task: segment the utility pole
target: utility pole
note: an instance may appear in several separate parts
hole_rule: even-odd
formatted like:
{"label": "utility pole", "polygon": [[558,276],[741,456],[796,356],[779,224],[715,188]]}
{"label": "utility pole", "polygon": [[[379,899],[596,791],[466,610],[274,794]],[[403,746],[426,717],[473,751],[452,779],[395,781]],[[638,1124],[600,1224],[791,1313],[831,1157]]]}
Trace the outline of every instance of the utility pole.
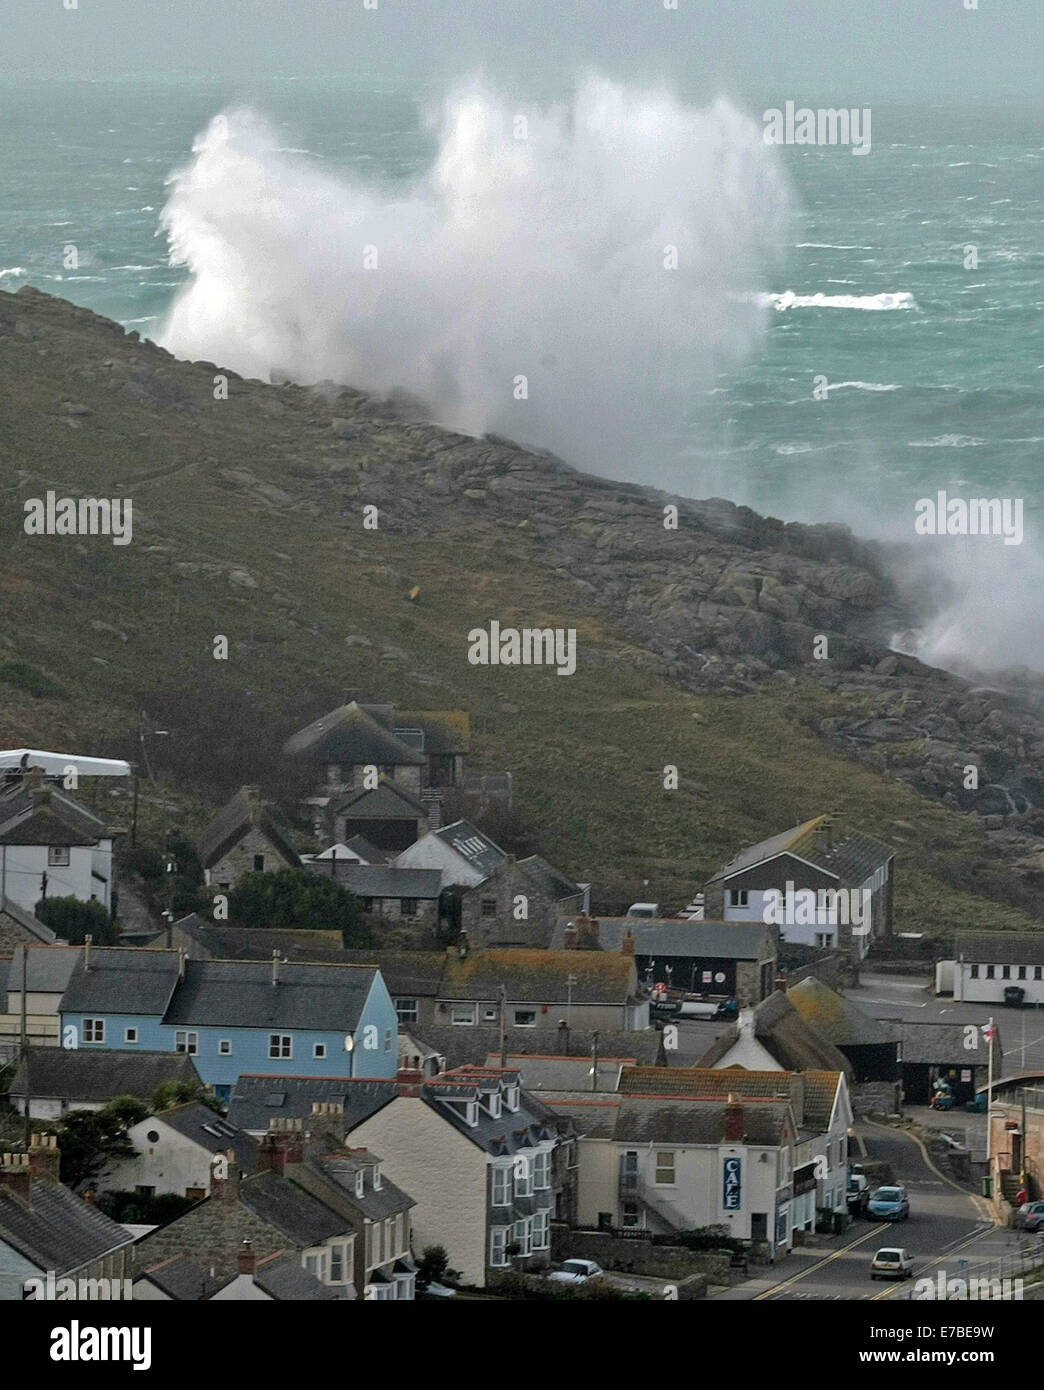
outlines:
{"label": "utility pole", "polygon": [[599,1038],[599,1031],[594,1031],[592,1035],[592,1091],[597,1093],[598,1089]]}
{"label": "utility pole", "polygon": [[567,977],[567,1021],[571,1028],[571,1016],[572,988],[578,982],[576,975],[570,973]]}
{"label": "utility pole", "polygon": [[31,1097],[29,1078],[29,1059],[27,1011],[28,945],[23,943],[22,947],[20,1007],[20,1060],[25,1070],[25,1089],[23,1127],[24,1140],[27,1150],[30,1144],[31,1130],[30,1105]]}
{"label": "utility pole", "polygon": [[993,1184],[991,1167],[992,1151],[992,1110],[993,1098],[992,1094],[993,1076],[994,1029],[993,1020],[991,1015],[986,1028],[988,1047],[988,1076],[987,1099],[986,1173],[989,1186],[988,1196],[993,1197]]}
{"label": "utility pole", "polygon": [[502,982],[498,988],[499,1000],[499,1021],[500,1043],[500,1063],[501,1069],[506,1069],[507,1054],[505,1013],[506,1003],[506,987]]}

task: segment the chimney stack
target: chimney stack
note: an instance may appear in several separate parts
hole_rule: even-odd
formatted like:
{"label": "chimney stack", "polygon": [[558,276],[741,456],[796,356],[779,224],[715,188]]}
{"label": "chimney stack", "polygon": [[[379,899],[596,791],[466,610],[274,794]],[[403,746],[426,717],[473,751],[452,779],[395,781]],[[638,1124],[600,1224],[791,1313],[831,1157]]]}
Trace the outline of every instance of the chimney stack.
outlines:
{"label": "chimney stack", "polygon": [[33,1177],[28,1153],[0,1153],[0,1187],[11,1191],[27,1205],[32,1207],[32,1183]]}
{"label": "chimney stack", "polygon": [[424,1079],[423,1071],[418,1067],[413,1068],[399,1067],[396,1079],[398,1096],[419,1097]]}
{"label": "chimney stack", "polygon": [[223,1179],[212,1172],[210,1187],[210,1197],[217,1201],[234,1202],[238,1201],[240,1178],[240,1173],[233,1151],[230,1147],[225,1153],[227,1175]]}
{"label": "chimney stack", "polygon": [[621,947],[622,953],[633,957],[635,954],[635,941],[630,928],[628,926]]}
{"label": "chimney stack", "polygon": [[260,820],[262,807],[261,800],[261,790],[259,786],[244,786],[241,791],[246,804],[250,826],[256,827]]}
{"label": "chimney stack", "polygon": [[254,1278],[256,1267],[257,1257],[250,1240],[245,1238],[237,1254],[238,1273]]}
{"label": "chimney stack", "polygon": [[32,1133],[28,1161],[31,1173],[35,1175],[46,1174],[59,1179],[60,1156],[56,1135]]}
{"label": "chimney stack", "polygon": [[340,1144],[345,1137],[344,1102],[332,1101],[318,1101],[312,1103],[312,1111],[309,1123],[309,1134],[313,1136],[324,1134],[334,1135]]}
{"label": "chimney stack", "polygon": [[282,1174],[288,1165],[302,1162],[305,1154],[305,1137],[303,1122],[300,1118],[272,1118],[269,1122],[269,1131],[260,1142],[257,1159],[258,1171],[270,1171]]}
{"label": "chimney stack", "polygon": [[566,924],[563,934],[563,949],[570,950],[576,950],[578,945],[579,937],[579,932],[575,922],[571,920]]}
{"label": "chimney stack", "polygon": [[742,1104],[738,1102],[734,1094],[729,1093],[725,1109],[724,1136],[725,1142],[736,1144],[743,1142],[744,1134],[744,1110]]}

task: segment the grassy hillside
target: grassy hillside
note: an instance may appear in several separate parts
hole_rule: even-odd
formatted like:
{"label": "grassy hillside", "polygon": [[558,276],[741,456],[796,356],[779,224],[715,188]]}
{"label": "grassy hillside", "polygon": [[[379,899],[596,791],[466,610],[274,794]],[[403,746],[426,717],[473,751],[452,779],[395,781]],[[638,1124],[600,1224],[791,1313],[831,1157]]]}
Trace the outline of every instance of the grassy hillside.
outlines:
{"label": "grassy hillside", "polygon": [[[229,400],[213,399],[214,367],[178,363],[87,313],[54,300],[0,296],[0,481],[4,500],[0,562],[0,746],[34,745],[131,756],[138,709],[161,711],[171,725],[170,755],[182,771],[147,790],[142,815],[147,834],[166,824],[197,832],[222,787],[242,770],[264,776],[266,795],[280,794],[278,739],[339,700],[346,688],[409,708],[465,707],[472,712],[473,768],[514,771],[517,803],[562,869],[596,884],[596,902],[655,896],[679,905],[741,845],[829,809],[898,847],[897,926],[943,934],[959,924],[1019,928],[1032,920],[1004,903],[975,818],[926,801],[898,782],[847,760],[811,730],[812,717],[829,715],[835,697],[801,671],[785,673],[742,696],[684,690],[663,657],[627,638],[592,593],[548,560],[536,526],[505,519],[492,493],[470,497],[443,484],[443,457],[495,448],[406,422],[356,393],[268,387],[231,378]],[[493,618],[505,624],[575,627],[582,659],[569,679],[543,669],[469,666],[467,632]],[[51,488],[61,495],[132,498],[134,543],[119,548],[104,537],[26,536],[22,502]],[[668,763],[679,769],[680,789],[664,791],[661,774]],[[379,507],[379,530],[364,530],[362,508]],[[229,638],[229,660],[213,660],[217,635]],[[657,538],[659,506],[649,506],[649,536]]]}

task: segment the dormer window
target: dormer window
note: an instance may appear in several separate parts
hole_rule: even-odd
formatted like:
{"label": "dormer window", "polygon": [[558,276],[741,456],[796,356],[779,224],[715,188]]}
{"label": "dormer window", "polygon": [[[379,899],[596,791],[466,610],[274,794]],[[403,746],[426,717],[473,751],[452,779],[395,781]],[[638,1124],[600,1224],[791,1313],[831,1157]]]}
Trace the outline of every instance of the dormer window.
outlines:
{"label": "dormer window", "polygon": [[364,1174],[361,1170],[356,1174],[355,1181],[355,1194],[358,1199],[364,1197]]}
{"label": "dormer window", "polygon": [[478,1104],[474,1100],[466,1103],[465,1114],[466,1121],[471,1128],[477,1126],[478,1120]]}
{"label": "dormer window", "polygon": [[513,1112],[518,1110],[519,1106],[519,1088],[516,1086],[509,1086],[505,1091],[504,1096],[504,1100],[508,1110]]}
{"label": "dormer window", "polygon": [[375,1191],[381,1191],[383,1180],[379,1164],[373,1168],[373,1186]]}
{"label": "dormer window", "polygon": [[493,1118],[499,1118],[501,1111],[501,1098],[499,1094],[495,1093],[489,1096],[489,1109],[490,1113]]}

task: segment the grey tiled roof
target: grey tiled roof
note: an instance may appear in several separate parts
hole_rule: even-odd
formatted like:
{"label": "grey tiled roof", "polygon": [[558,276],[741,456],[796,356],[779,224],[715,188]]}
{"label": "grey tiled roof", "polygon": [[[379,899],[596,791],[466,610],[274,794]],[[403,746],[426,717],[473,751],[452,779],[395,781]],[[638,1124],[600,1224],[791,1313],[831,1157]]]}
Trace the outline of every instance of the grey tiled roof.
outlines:
{"label": "grey tiled roof", "polygon": [[[40,947],[30,946],[28,951],[27,978],[28,991],[39,993],[64,993],[82,952],[82,947],[60,946]],[[22,973],[22,953],[25,947],[17,946],[12,954],[8,988],[20,992]]]}
{"label": "grey tiled roof", "polygon": [[555,1137],[553,1117],[546,1106],[535,1097],[525,1091],[521,1091],[518,1111],[512,1112],[503,1107],[500,1116],[495,1118],[479,1104],[477,1124],[471,1127],[448,1100],[468,1097],[483,1089],[481,1076],[469,1076],[463,1071],[445,1074],[445,1080],[425,1083],[421,1088],[421,1098],[437,1113],[474,1144],[489,1154],[504,1156],[528,1150],[547,1136]]}
{"label": "grey tiled roof", "polygon": [[249,928],[210,923],[195,913],[173,924],[178,935],[189,943],[187,949],[191,959],[205,959],[270,961],[274,950],[287,960],[345,962],[340,931],[281,930],[270,928]]}
{"label": "grey tiled roof", "polygon": [[894,849],[864,834],[839,828],[830,831],[830,840],[825,839],[828,817],[821,815],[744,849],[717,874],[711,879],[712,883],[732,877],[755,865],[784,853],[790,853],[833,874],[846,886],[859,886],[878,868],[894,856]]}
{"label": "grey tiled roof", "polygon": [[131,1095],[147,1099],[161,1083],[175,1081],[201,1086],[201,1079],[190,1056],[171,1052],[112,1050],[78,1048],[34,1047],[20,1064],[11,1085],[11,1095],[24,1097],[28,1078],[30,1095],[35,1099],[60,1098],[67,1101],[105,1102],[118,1095]]}
{"label": "grey tiled roof", "polygon": [[226,1274],[220,1277],[212,1277],[202,1264],[184,1255],[177,1255],[168,1258],[140,1272],[136,1279],[147,1279],[154,1284],[175,1301],[204,1301],[230,1282],[235,1276]]}
{"label": "grey tiled roof", "polygon": [[[344,861],[336,865],[336,881],[341,886],[359,897],[382,898],[410,898],[420,900],[437,900],[441,889],[442,874],[440,870],[379,865],[360,865]],[[313,873],[332,877],[328,861],[310,863],[307,867]]]}
{"label": "grey tiled roof", "polygon": [[390,778],[384,778],[373,788],[356,788],[342,796],[336,803],[336,814],[348,815],[351,820],[367,819],[371,820],[427,818],[429,811],[428,807],[408,790]]}
{"label": "grey tiled roof", "polygon": [[[622,1100],[613,1135],[617,1141],[627,1143],[722,1144],[725,1140],[726,1105],[719,1101],[661,1100],[629,1097]],[[744,1133],[746,1142],[776,1145],[783,1142],[784,1132],[791,1127],[791,1108],[789,1103],[767,1100],[747,1101],[743,1104]]]}
{"label": "grey tiled roof", "polygon": [[299,1258],[291,1254],[272,1256],[258,1261],[254,1273],[254,1282],[274,1299],[278,1301],[328,1301],[343,1300],[351,1296],[345,1288],[323,1284],[301,1264]]}
{"label": "grey tiled roof", "polygon": [[[777,990],[753,1009],[754,1036],[771,1054],[785,1071],[803,1071],[811,1069],[845,1071],[850,1077],[853,1073],[852,1065],[836,1047],[816,1030],[791,1003],[783,991]],[[731,1024],[721,1032],[707,1052],[701,1056],[697,1064],[701,1067],[714,1067],[738,1041],[740,1029],[738,1024]]]}
{"label": "grey tiled roof", "polygon": [[[634,940],[636,955],[662,957],[691,957],[758,960],[771,936],[768,927],[760,923],[623,918],[598,918],[598,938],[604,952],[619,952],[629,930]],[[552,948],[560,948],[564,940],[565,920],[559,920],[552,937]]]}
{"label": "grey tiled roof", "polygon": [[62,1014],[81,1013],[162,1014],[167,1007],[178,981],[179,960],[176,952],[161,950],[126,948],[91,948],[90,966],[86,969],[81,951],[62,1000]]}
{"label": "grey tiled roof", "polygon": [[467,862],[471,868],[487,877],[505,862],[507,856],[505,852],[469,821],[461,819],[434,832],[443,843],[450,847]]}
{"label": "grey tiled roof", "polygon": [[330,1238],[352,1230],[351,1222],[309,1194],[287,1177],[271,1172],[263,1172],[242,1182],[239,1189],[240,1201],[300,1249],[319,1244]]}
{"label": "grey tiled roof", "polygon": [[[903,1064],[928,1064],[958,1066],[988,1065],[989,1048],[982,1035],[981,1027],[975,1026],[971,1032],[967,1023],[940,1023],[913,1021],[889,1020],[889,1026],[897,1030],[901,1038]],[[998,1030],[994,1036],[995,1063],[1001,1055]],[[972,1048],[965,1046],[968,1040],[975,1042]]]}
{"label": "grey tiled roof", "polygon": [[[445,1058],[450,1069],[467,1063],[482,1065],[495,1055],[498,1059],[501,1047],[498,1026],[467,1026],[410,1024],[409,1032]],[[592,1031],[572,1029],[565,1036],[555,1027],[526,1030],[511,1030],[508,1034],[508,1050],[514,1060],[508,1063],[525,1069],[524,1055],[551,1057],[590,1057],[593,1044]],[[656,1030],[627,1031],[599,1029],[599,1050],[604,1055],[633,1057],[640,1063],[655,1064],[660,1053],[662,1034]]]}
{"label": "grey tiled roof", "polygon": [[345,1130],[360,1123],[395,1097],[396,1083],[369,1080],[351,1081],[346,1078],[292,1077],[242,1074],[234,1087],[228,1111],[229,1122],[245,1130],[266,1132],[271,1118],[295,1118],[306,1120],[312,1115],[313,1102],[338,1103],[345,1107]]}
{"label": "grey tiled roof", "polygon": [[378,972],[364,966],[318,963],[279,963],[277,985],[271,983],[272,964],[249,961],[222,961],[186,961],[185,978],[164,1015],[166,1025],[246,1027],[349,1031],[356,1026]]}
{"label": "grey tiled roof", "polygon": [[270,805],[259,803],[252,809],[246,789],[242,787],[207,825],[200,839],[200,855],[204,868],[210,868],[221,859],[228,850],[252,824],[252,815],[256,816],[257,827],[293,866],[299,865],[300,860],[281,815]]}
{"label": "grey tiled roof", "polygon": [[578,885],[559,870],[547,860],[537,854],[517,861],[519,868],[536,881],[555,902],[579,895],[581,891]]}
{"label": "grey tiled roof", "polygon": [[159,1112],[152,1118],[162,1122],[177,1133],[197,1144],[212,1154],[232,1150],[240,1172],[247,1175],[255,1171],[258,1144],[256,1139],[229,1122],[207,1106],[197,1102],[191,1102]]}
{"label": "grey tiled roof", "polygon": [[955,933],[954,948],[955,958],[970,963],[1004,965],[1044,965],[1044,932],[994,932],[969,931]]}
{"label": "grey tiled roof", "polygon": [[409,747],[394,735],[389,728],[380,723],[362,706],[353,701],[324,715],[292,736],[284,745],[283,752],[289,756],[304,756],[328,764],[393,766],[397,765],[424,766],[427,758]]}
{"label": "grey tiled roof", "polygon": [[0,844],[50,844],[83,846],[96,844],[102,838],[111,837],[111,832],[100,818],[52,784],[45,784],[42,796],[34,796],[30,782],[22,781],[0,791]]}
{"label": "grey tiled roof", "polygon": [[440,951],[403,951],[368,948],[349,948],[344,953],[346,958],[357,963],[376,966],[380,970],[391,995],[405,997],[436,997],[439,991],[446,959],[445,953]]}
{"label": "grey tiled roof", "polygon": [[23,930],[26,934],[37,942],[48,945],[55,943],[58,939],[56,933],[37,919],[35,915],[7,898],[0,910],[0,920],[6,919]]}
{"label": "grey tiled roof", "polygon": [[32,1187],[32,1206],[27,1206],[7,1188],[0,1188],[0,1240],[9,1244],[39,1269],[54,1271],[57,1276],[69,1274],[116,1249],[131,1245],[134,1239],[124,1228],[53,1179],[45,1176],[34,1176]]}
{"label": "grey tiled roof", "polygon": [[[378,1161],[371,1154],[367,1163],[365,1150],[353,1153],[335,1152],[311,1156],[306,1166],[318,1173],[324,1184],[332,1184],[341,1200],[370,1220],[380,1220],[412,1209],[417,1202],[382,1173],[380,1189],[375,1189],[373,1185],[374,1164]],[[356,1177],[361,1171],[363,1175],[363,1197],[356,1196]],[[323,1187],[308,1188],[310,1192],[322,1199]],[[306,1180],[295,1167],[294,1174],[303,1184]]]}

